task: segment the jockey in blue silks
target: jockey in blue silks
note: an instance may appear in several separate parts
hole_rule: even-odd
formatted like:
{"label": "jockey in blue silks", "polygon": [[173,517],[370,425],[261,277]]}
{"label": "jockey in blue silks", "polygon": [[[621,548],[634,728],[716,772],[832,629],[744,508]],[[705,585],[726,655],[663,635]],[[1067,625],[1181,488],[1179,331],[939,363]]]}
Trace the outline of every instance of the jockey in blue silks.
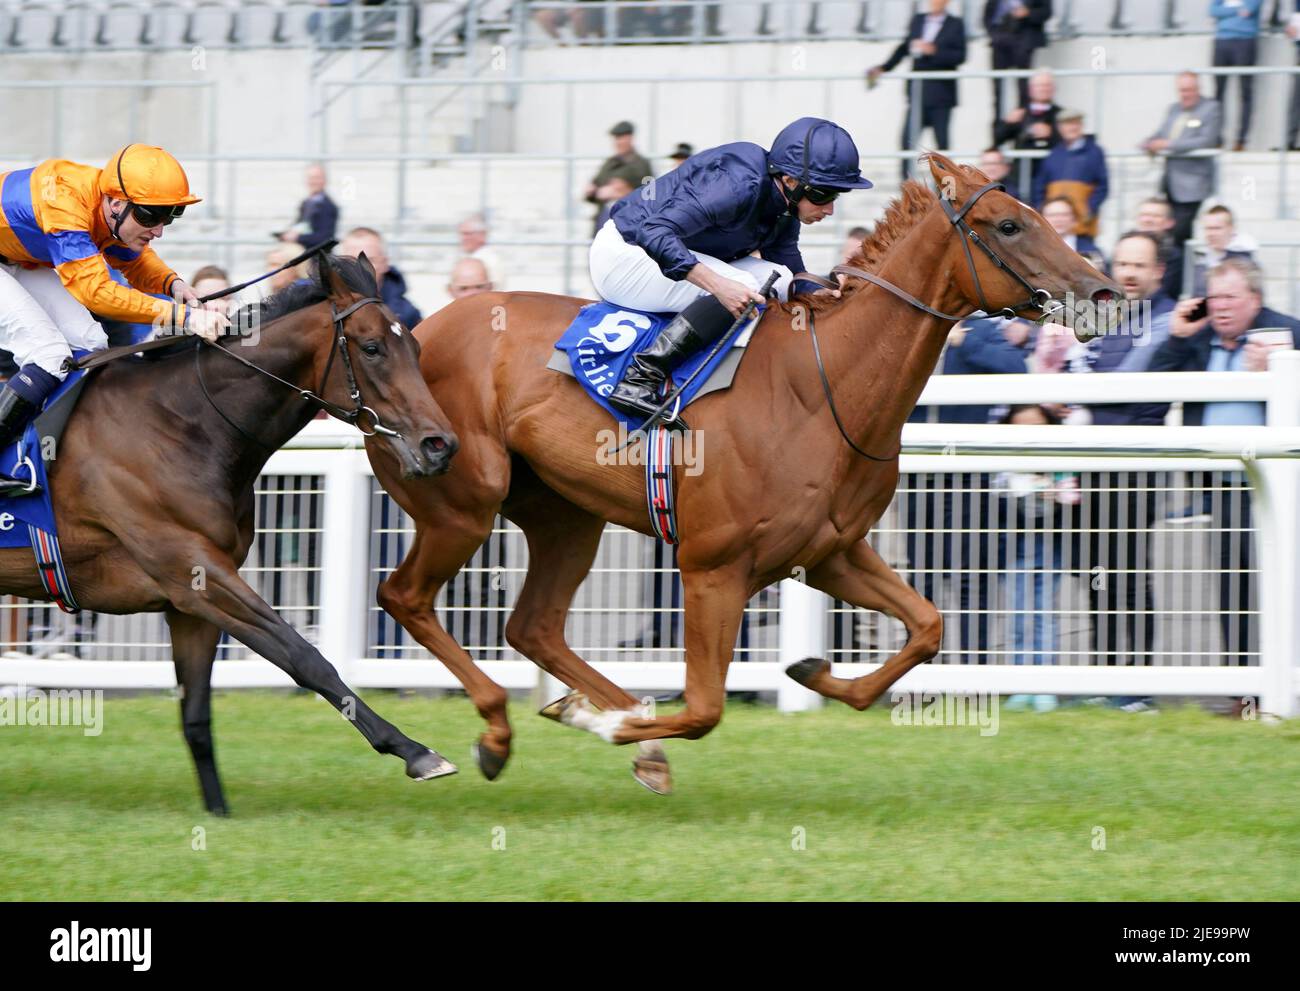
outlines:
{"label": "jockey in blue silks", "polygon": [[848,132],[830,121],[806,116],[782,129],[769,152],[754,143],[739,142],[701,151],[670,172],[619,199],[590,247],[592,282],[602,298],[616,305],[644,311],[678,313],[646,350],[635,355],[624,378],[607,400],[630,415],[649,416],[662,400],[655,398],[676,364],[718,341],[751,300],[764,302],[758,291],[773,271],[778,272],[777,293],[786,299],[795,275],[806,271],[798,246],[800,224],[813,224],[832,214],[836,197],[842,192],[873,186],[859,172],[859,154]]}

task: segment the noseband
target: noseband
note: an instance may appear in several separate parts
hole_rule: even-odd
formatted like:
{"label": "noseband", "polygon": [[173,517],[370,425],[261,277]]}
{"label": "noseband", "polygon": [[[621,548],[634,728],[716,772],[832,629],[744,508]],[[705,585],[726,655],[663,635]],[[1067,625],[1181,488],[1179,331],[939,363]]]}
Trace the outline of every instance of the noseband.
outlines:
{"label": "noseband", "polygon": [[[254,364],[224,347],[200,338],[195,349],[195,368],[203,395],[223,419],[244,437],[265,448],[270,448],[231,420],[217,404],[209,392],[203,378],[199,357],[204,344],[237,361],[253,371],[293,390],[305,401],[311,402],[331,415],[357,428],[366,436],[380,435],[400,438],[400,433],[384,425],[374,409],[363,404],[349,353],[344,321],[359,309],[371,304],[383,305],[383,301],[376,297],[364,297],[340,311],[330,304],[332,330],[336,336],[318,389],[314,392],[300,387]],[[349,398],[354,405],[352,409],[346,409],[323,398],[319,393],[323,393],[336,356],[340,357],[346,376]],[[369,431],[362,426],[364,416],[371,422]]]}

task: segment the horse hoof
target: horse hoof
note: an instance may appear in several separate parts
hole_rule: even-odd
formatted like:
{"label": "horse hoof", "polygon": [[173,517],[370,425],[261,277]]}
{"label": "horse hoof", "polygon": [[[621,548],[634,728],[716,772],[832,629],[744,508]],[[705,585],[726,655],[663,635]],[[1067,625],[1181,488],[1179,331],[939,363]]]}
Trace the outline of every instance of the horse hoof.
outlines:
{"label": "horse hoof", "polygon": [[494,780],[498,777],[508,761],[509,754],[498,755],[480,741],[475,743],[471,749],[475,761],[484,777],[490,781]]}
{"label": "horse hoof", "polygon": [[408,762],[406,770],[407,775],[415,780],[426,780],[455,774],[459,771],[456,766],[437,753],[431,750],[427,750]]}
{"label": "horse hoof", "polygon": [[656,758],[638,758],[634,759],[632,772],[635,780],[651,792],[658,795],[668,795],[672,793],[671,771],[667,760]]}
{"label": "horse hoof", "polygon": [[556,722],[564,723],[566,714],[575,707],[586,706],[594,711],[598,711],[596,707],[591,704],[581,692],[574,691],[565,696],[550,703],[541,709],[538,714]]}
{"label": "horse hoof", "polygon": [[807,658],[792,664],[786,668],[785,673],[793,680],[805,687],[811,687],[810,683],[820,674],[829,673],[832,667],[828,660],[819,658]]}

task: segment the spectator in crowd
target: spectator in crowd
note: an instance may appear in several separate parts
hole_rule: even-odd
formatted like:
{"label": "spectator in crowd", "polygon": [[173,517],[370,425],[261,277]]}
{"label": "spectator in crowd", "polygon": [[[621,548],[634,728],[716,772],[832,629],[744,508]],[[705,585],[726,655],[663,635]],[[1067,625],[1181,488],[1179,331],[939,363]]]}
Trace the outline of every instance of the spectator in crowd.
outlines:
{"label": "spectator in crowd", "polygon": [[447,288],[448,294],[455,300],[495,290],[490,278],[488,270],[481,260],[472,258],[462,258],[454,265]]}
{"label": "spectator in crowd", "polygon": [[[1047,43],[1043,26],[1052,14],[1052,0],[985,0],[983,22],[989,37],[992,53],[992,69],[1030,69],[1034,51]],[[997,123],[1003,117],[1002,80],[994,79],[993,83],[994,105],[993,120]],[[1019,96],[1018,103],[1022,106],[1029,100],[1026,79],[1022,78],[1016,81]]]}
{"label": "spectator in crowd", "polygon": [[364,254],[374,268],[381,296],[385,304],[407,328],[413,328],[419,324],[422,318],[420,312],[406,297],[407,288],[403,273],[390,263],[382,236],[372,228],[357,227],[347,233],[338,247],[338,254],[354,258]]}
{"label": "spectator in crowd", "polygon": [[1007,193],[1018,200],[1022,198],[1017,182],[1011,174],[1011,164],[1001,150],[996,147],[990,147],[981,154],[978,167],[987,176],[990,181],[1001,182],[1005,187]]}
{"label": "spectator in crowd", "polygon": [[1033,201],[1040,210],[1048,199],[1063,196],[1071,200],[1080,219],[1076,228],[1077,234],[1095,237],[1098,231],[1098,213],[1108,194],[1108,171],[1104,152],[1093,136],[1084,134],[1084,115],[1078,110],[1064,110],[1057,114],[1057,126],[1062,139],[1043,160],[1034,181]]}
{"label": "spectator in crowd", "polygon": [[313,247],[335,237],[339,214],[338,207],[326,192],[327,178],[325,170],[320,164],[312,164],[306,168],[305,177],[308,195],[300,204],[295,224],[290,229],[277,234],[280,240],[300,245],[304,249]]}
{"label": "spectator in crowd", "polygon": [[[203,297],[209,294],[221,291],[230,287],[229,277],[225,270],[215,265],[208,265],[200,268],[190,280],[190,284],[198,297]],[[224,297],[211,302],[223,312],[228,312],[230,304],[230,297]]]}
{"label": "spectator in crowd", "polygon": [[[1057,128],[1057,118],[1062,108],[1055,103],[1055,81],[1050,71],[1043,70],[1028,79],[1028,99],[1024,104],[1010,111],[994,124],[994,143],[1000,145],[1010,142],[1017,151],[1049,151],[1060,142],[1060,134]],[[1041,159],[1033,159],[1030,176],[1036,175],[1041,165]]]}
{"label": "spectator in crowd", "polygon": [[490,231],[482,214],[472,214],[463,219],[458,225],[457,230],[461,256],[480,260],[487,269],[489,278],[497,290],[506,288],[505,272],[497,252],[488,243]]}
{"label": "spectator in crowd", "polygon": [[[1074,556],[1088,582],[1091,612],[1091,636],[1094,655],[1108,664],[1150,664],[1155,644],[1155,603],[1151,569],[1150,530],[1157,523],[1156,492],[1170,488],[1164,472],[1085,472],[1080,481],[1080,516],[1067,521],[1074,534]],[[1174,303],[1162,290],[1163,265],[1159,253],[1159,239],[1151,233],[1132,231],[1122,235],[1114,250],[1112,276],[1125,292],[1126,312],[1117,331],[1091,339],[1074,370],[1099,373],[1145,371],[1167,334]],[[1092,423],[1104,425],[1162,425],[1169,404],[1130,403],[1088,406]],[[1154,707],[1150,697],[1127,696],[1114,699],[1112,704],[1130,711],[1144,711]]]}
{"label": "spectator in crowd", "polygon": [[[1257,64],[1260,15],[1264,0],[1211,0],[1210,15],[1217,21],[1213,49],[1213,65],[1217,67],[1249,67]],[[1253,78],[1247,74],[1238,77],[1241,100],[1238,134],[1234,150],[1243,151],[1248,136],[1253,108]],[[1216,99],[1222,107],[1228,83],[1228,76],[1218,75],[1216,79]]]}
{"label": "spectator in crowd", "polygon": [[1173,236],[1180,246],[1191,237],[1193,222],[1203,200],[1214,193],[1217,177],[1217,164],[1214,157],[1185,157],[1189,152],[1218,147],[1222,140],[1222,108],[1220,102],[1202,97],[1196,74],[1188,72],[1179,75],[1176,81],[1178,100],[1171,106],[1161,127],[1140,146],[1150,155],[1167,155],[1161,189],[1172,205],[1175,220]]}
{"label": "spectator in crowd", "polygon": [[1161,256],[1166,267],[1161,287],[1171,299],[1177,300],[1182,294],[1184,275],[1184,246],[1173,237],[1174,219],[1172,207],[1168,200],[1161,196],[1154,196],[1142,201],[1139,205],[1134,230],[1152,234],[1159,239]]}
{"label": "spectator in crowd", "polygon": [[1192,296],[1203,297],[1206,293],[1207,273],[1229,258],[1236,258],[1254,262],[1253,242],[1236,232],[1232,211],[1227,206],[1217,205],[1205,211],[1202,221],[1202,234],[1205,244],[1199,251],[1193,270]]}
{"label": "spectator in crowd", "polygon": [[[1266,371],[1269,352],[1278,346],[1252,342],[1246,337],[1252,329],[1281,328],[1291,331],[1291,347],[1300,348],[1300,321],[1263,306],[1263,273],[1257,265],[1242,259],[1227,259],[1208,274],[1208,298],[1190,297],[1178,303],[1171,315],[1168,338],[1152,357],[1150,371]],[[1255,607],[1255,551],[1250,535],[1253,525],[1249,486],[1242,472],[1205,474],[1203,484],[1218,546],[1220,620],[1227,665],[1244,665],[1258,645],[1258,632],[1248,612]],[[1263,402],[1184,403],[1183,420],[1186,425],[1199,426],[1263,425],[1266,421]],[[1208,315],[1192,320],[1202,301],[1207,305]]]}
{"label": "spectator in crowd", "polygon": [[[306,278],[305,265],[301,264],[276,273],[259,284],[266,295],[270,295]],[[271,248],[264,257],[267,271],[278,269],[293,259],[299,253],[287,244],[282,244]]]}
{"label": "spectator in crowd", "polygon": [[633,191],[633,187],[621,176],[615,176],[604,188],[608,193],[610,198],[603,203],[597,216],[595,226],[598,231],[609,218],[614,205],[625,196]]}
{"label": "spectator in crowd", "polygon": [[694,154],[693,146],[688,143],[682,142],[677,144],[674,150],[668,157],[672,164],[669,168],[668,171],[679,166]]}
{"label": "spectator in crowd", "polygon": [[1075,233],[1079,228],[1079,217],[1073,200],[1063,196],[1055,196],[1046,201],[1039,212],[1053,229],[1071,248],[1084,257],[1099,270],[1105,270],[1105,259],[1092,238],[1085,234]]}
{"label": "spectator in crowd", "polygon": [[[938,148],[949,149],[949,125],[952,110],[958,103],[958,90],[955,71],[966,59],[966,29],[961,17],[948,14],[946,0],[927,0],[927,12],[913,15],[907,38],[899,44],[887,61],[868,70],[868,81],[872,86],[882,73],[890,71],[910,55],[914,71],[954,71],[954,79],[913,81],[908,84],[908,98],[903,128],[901,149],[909,150],[918,146],[923,129],[931,127]],[[905,158],[902,163],[902,177],[906,179],[913,163]],[[914,112],[920,124],[914,134],[912,128]]]}
{"label": "spectator in crowd", "polygon": [[[1300,150],[1300,73],[1292,77],[1289,111],[1285,146],[1290,150]],[[1300,66],[1300,0],[1294,0],[1295,8],[1284,29],[1286,35],[1296,41],[1296,64]]]}
{"label": "spectator in crowd", "polygon": [[[913,587],[934,602],[940,578],[950,575],[958,598],[959,663],[987,663],[990,643],[989,616],[991,574],[1004,567],[1005,547],[991,473],[915,474],[911,491],[903,490],[902,508],[907,535],[906,543]],[[942,374],[1024,373],[1031,326],[1027,321],[995,318],[962,322],[951,331],[942,362]],[[991,406],[940,406],[934,409],[938,423],[989,423]],[[908,420],[924,423],[927,409],[920,406]]]}
{"label": "spectator in crowd", "polygon": [[[1065,507],[1079,504],[1078,476],[1067,473],[1040,474],[1005,472],[996,477],[994,485],[1005,493],[1004,525],[1014,534],[1010,563],[1012,664],[1055,665],[1057,648],[1056,609],[1064,557]],[[1056,425],[1062,421],[1055,409],[1042,405],[1014,405],[999,422],[1024,425]],[[1012,710],[1032,707],[1037,711],[1051,711],[1058,706],[1057,696],[1048,694],[1010,696],[1005,706]]]}
{"label": "spectator in crowd", "polygon": [[[586,188],[584,194],[586,201],[598,207],[597,218],[601,205],[619,198],[614,195],[618,187],[610,188],[611,181],[616,178],[622,178],[628,186],[635,189],[642,185],[643,181],[654,176],[649,162],[636,151],[633,140],[634,128],[629,121],[619,121],[609,131],[614,143],[614,154],[605,160]],[[600,227],[596,222],[593,226],[593,237]]]}
{"label": "spectator in crowd", "polygon": [[839,264],[851,264],[860,252],[863,243],[870,233],[866,227],[856,226],[848,231],[841,249]]}

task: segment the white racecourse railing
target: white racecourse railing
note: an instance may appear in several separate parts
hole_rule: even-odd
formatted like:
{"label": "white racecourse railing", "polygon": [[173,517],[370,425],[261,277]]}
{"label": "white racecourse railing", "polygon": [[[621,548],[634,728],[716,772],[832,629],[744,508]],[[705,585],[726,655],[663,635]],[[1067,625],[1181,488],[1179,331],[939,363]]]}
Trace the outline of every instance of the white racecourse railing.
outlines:
{"label": "white racecourse railing", "polygon": [[[1267,373],[935,376],[922,395],[922,405],[1203,401],[1265,402],[1268,426],[1221,428],[908,424],[899,495],[870,538],[881,554],[940,604],[946,620],[945,652],[898,683],[901,690],[1017,692],[1075,695],[1252,696],[1266,712],[1295,715],[1300,609],[1300,353],[1274,353]],[[357,433],[332,421],[315,421],[269,461],[258,489],[258,536],[243,574],[358,687],[457,687],[454,677],[375,607],[375,585],[402,559],[411,524],[375,483]],[[591,575],[577,595],[568,633],[573,647],[618,683],[637,691],[680,691],[684,681],[679,592],[670,548],[611,525]],[[0,685],[166,689],[176,684],[162,617],[63,616],[50,606],[7,598],[0,611]],[[733,691],[775,692],[782,710],[808,708],[821,700],[783,676],[784,665],[806,656],[829,656],[843,676],[871,672],[904,643],[900,623],[838,603],[791,578],[751,601],[727,683]],[[518,530],[501,520],[491,539],[439,598],[439,614],[491,677],[512,690],[537,687],[540,671],[505,645],[501,630],[525,574],[526,548]],[[1001,482],[1007,472],[1076,478],[1081,494],[1068,524],[1017,523],[1002,512],[1011,501]],[[213,676],[218,688],[289,685],[285,674],[236,644],[223,642]],[[1053,548],[1036,573],[1009,574],[1010,549],[1033,539]],[[1036,611],[1054,615],[1058,630],[1035,654],[1022,633]],[[1047,604],[1025,604],[1026,578],[1054,582]],[[1211,526],[1183,526],[1180,499]],[[1102,571],[1131,595],[1096,590]],[[1225,550],[1217,568],[1207,560],[1207,536]]]}

